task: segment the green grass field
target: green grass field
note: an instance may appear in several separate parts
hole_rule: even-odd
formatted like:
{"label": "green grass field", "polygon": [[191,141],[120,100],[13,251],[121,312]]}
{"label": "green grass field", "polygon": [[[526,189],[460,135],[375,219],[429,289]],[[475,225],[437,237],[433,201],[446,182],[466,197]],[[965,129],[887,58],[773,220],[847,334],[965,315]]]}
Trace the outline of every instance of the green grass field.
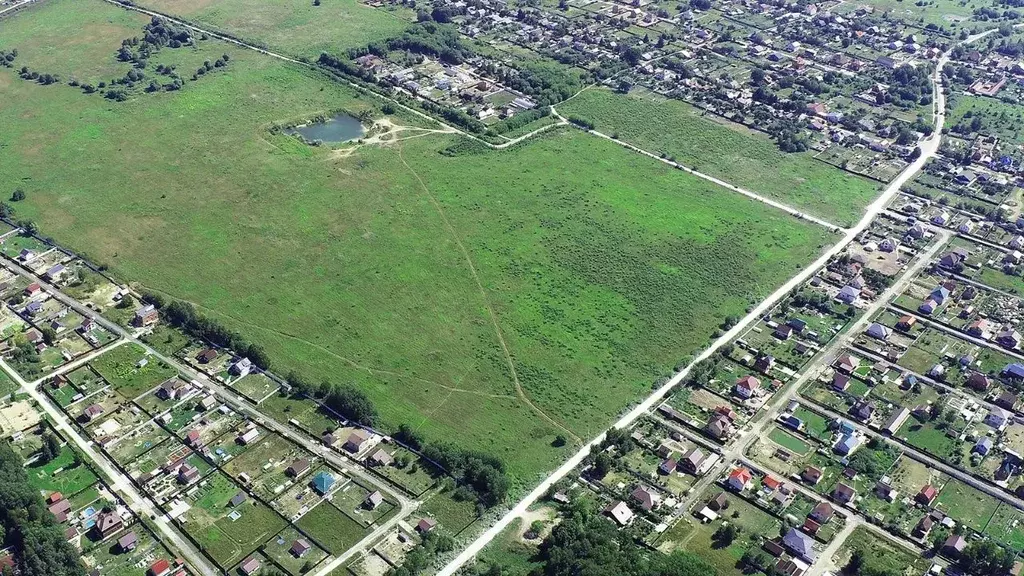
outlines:
{"label": "green grass field", "polygon": [[307,534],[320,545],[333,554],[340,554],[357,543],[369,533],[369,529],[362,527],[355,521],[340,511],[329,502],[324,501],[301,517],[296,523],[297,527]]}
{"label": "green grass field", "polygon": [[[823,230],[577,130],[563,129],[504,151],[466,149],[440,154],[459,140],[450,136],[421,137],[390,148],[364,147],[347,159],[265,131],[270,124],[340,107],[355,111],[375,105],[310,71],[212,41],[159,56],[187,63],[228,52],[231,65],[175,92],[137,95],[119,104],[63,86],[38,86],[0,69],[0,120],[6,140],[19,142],[0,156],[0,181],[22,181],[29,198],[18,205],[19,216],[35,219],[46,233],[108,265],[114,273],[154,290],[194,302],[199,309],[268,348],[280,374],[297,368],[313,379],[356,383],[377,403],[385,429],[407,422],[434,439],[452,439],[503,458],[515,478],[527,482],[573,449],[548,447],[563,427],[585,439],[605,428],[621,410],[649,391],[652,383],[709,341],[724,317],[739,314],[812,259],[833,238]],[[32,8],[5,22],[5,31],[19,21],[49,20],[52,10]],[[89,17],[101,20],[121,11],[97,0],[56,0],[94,3]],[[521,389],[543,416],[521,398],[500,341],[507,345]],[[34,52],[26,47],[18,58],[31,66]],[[61,44],[64,39],[51,36],[35,42]]]}
{"label": "green grass field", "polygon": [[362,46],[385,38],[399,35],[416,18],[413,10],[375,8],[367,6],[356,0],[329,0],[316,7],[311,0],[144,0],[140,5],[189,20],[286,53],[293,56],[318,57],[321,52],[340,54],[349,48]]}
{"label": "green grass field", "polygon": [[110,383],[112,389],[125,398],[131,400],[158,385],[165,380],[175,375],[175,370],[157,359],[150,357],[142,368],[138,367],[138,362],[145,357],[145,350],[136,344],[126,344],[108,351],[91,362],[92,367]]}
{"label": "green grass field", "polygon": [[93,485],[98,479],[91,469],[83,464],[74,467],[74,450],[69,446],[64,446],[59,455],[52,460],[44,464],[27,466],[26,471],[29,478],[29,484],[47,495],[52,492],[58,491],[69,497]]}
{"label": "green grass field", "polygon": [[813,159],[809,154],[784,154],[766,137],[739,126],[728,126],[702,115],[700,110],[682,101],[650,97],[645,94],[622,95],[603,89],[592,89],[557,107],[562,116],[574,116],[593,121],[596,130],[610,135],[617,134],[620,139],[656,154],[665,154],[684,165],[821,217],[840,225],[848,225],[859,219],[863,210],[879,193],[877,183],[852,175]]}

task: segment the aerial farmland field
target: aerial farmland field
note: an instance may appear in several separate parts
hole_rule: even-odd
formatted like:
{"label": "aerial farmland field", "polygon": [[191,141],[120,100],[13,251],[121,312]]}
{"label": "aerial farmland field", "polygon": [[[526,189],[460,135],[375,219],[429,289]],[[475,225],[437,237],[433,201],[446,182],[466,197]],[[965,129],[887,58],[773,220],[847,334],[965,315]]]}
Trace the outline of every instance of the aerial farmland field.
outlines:
{"label": "aerial farmland field", "polygon": [[879,184],[845,172],[813,159],[809,154],[785,154],[766,137],[740,126],[716,121],[693,106],[681,101],[652,96],[638,91],[627,96],[604,89],[589,89],[557,107],[561,115],[578,117],[593,122],[595,129],[656,154],[663,154],[686,166],[782,202],[840,225],[852,224],[865,208],[879,193]]}
{"label": "aerial farmland field", "polygon": [[338,55],[348,49],[400,34],[416,18],[412,10],[372,8],[356,0],[331,0],[315,6],[312,0],[146,0],[139,5],[183,18],[189,21],[284,52],[289,55],[316,58],[322,51]]}
{"label": "aerial farmland field", "polygon": [[[515,478],[525,482],[562,459],[577,438],[589,438],[711,338],[725,317],[739,315],[816,256],[833,237],[822,229],[574,129],[561,128],[500,152],[468,145],[453,135],[433,134],[385,147],[364,145],[347,157],[267,130],[273,124],[339,109],[381,115],[378,101],[357,94],[309,70],[208,39],[195,48],[161,51],[156,57],[187,66],[228,53],[231,64],[175,91],[140,94],[118,103],[59,84],[44,86],[19,79],[13,70],[0,68],[0,119],[6,138],[20,143],[0,156],[0,179],[22,181],[28,198],[17,205],[18,217],[33,218],[48,235],[86,253],[140,287],[193,302],[198,309],[266,347],[279,373],[299,369],[313,379],[355,383],[375,400],[386,429],[407,422],[430,438],[449,439],[502,458]],[[19,47],[19,63],[31,66],[49,53],[32,47],[86,41],[70,30],[65,38],[48,32],[44,23],[61,16],[55,6],[87,4],[82,23],[120,21],[123,10],[97,0],[56,0],[18,14],[45,38],[0,37],[0,47]],[[94,57],[112,59],[120,40],[92,38],[106,47]],[[845,196],[867,200],[872,187],[856,188]],[[558,434],[570,438],[567,448],[548,447]]]}

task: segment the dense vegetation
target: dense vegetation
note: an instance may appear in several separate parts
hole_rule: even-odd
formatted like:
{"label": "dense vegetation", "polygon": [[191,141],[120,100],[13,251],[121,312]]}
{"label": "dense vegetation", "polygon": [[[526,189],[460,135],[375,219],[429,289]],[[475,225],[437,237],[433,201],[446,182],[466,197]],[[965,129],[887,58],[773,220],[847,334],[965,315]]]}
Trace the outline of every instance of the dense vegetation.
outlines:
{"label": "dense vegetation", "polygon": [[581,498],[565,510],[563,519],[540,545],[536,559],[541,565],[531,572],[531,576],[716,576],[715,568],[700,558],[684,552],[675,552],[669,555],[653,552],[639,545],[624,532],[618,531],[613,524],[599,514],[595,502]]}
{"label": "dense vegetation", "polygon": [[38,491],[30,485],[21,460],[7,442],[0,443],[0,525],[3,544],[12,547],[22,576],[85,576],[85,571],[79,561],[79,554],[65,538],[63,529],[48,511]]}

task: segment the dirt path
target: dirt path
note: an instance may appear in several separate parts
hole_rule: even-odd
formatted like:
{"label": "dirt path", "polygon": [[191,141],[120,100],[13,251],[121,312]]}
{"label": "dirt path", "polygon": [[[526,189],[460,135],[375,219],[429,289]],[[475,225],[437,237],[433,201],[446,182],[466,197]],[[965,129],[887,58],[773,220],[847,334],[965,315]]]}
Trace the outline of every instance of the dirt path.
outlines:
{"label": "dirt path", "polygon": [[520,382],[514,362],[493,308],[471,257],[443,209],[419,175],[406,161],[399,145],[398,150],[400,161],[413,175],[430,202],[436,210],[449,234],[458,247],[469,269],[472,278],[477,287],[489,316],[496,336],[512,378],[517,396],[527,405],[551,425],[563,431],[576,442],[582,444],[582,439],[566,427],[556,421],[533,403],[525,393]]}

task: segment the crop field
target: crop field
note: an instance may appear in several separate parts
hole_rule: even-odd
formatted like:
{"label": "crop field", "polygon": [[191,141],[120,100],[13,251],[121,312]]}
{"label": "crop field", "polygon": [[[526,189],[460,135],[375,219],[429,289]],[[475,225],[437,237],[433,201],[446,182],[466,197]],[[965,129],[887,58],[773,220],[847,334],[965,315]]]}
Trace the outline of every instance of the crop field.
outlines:
{"label": "crop field", "polygon": [[90,366],[110,384],[112,389],[125,399],[131,400],[158,385],[165,380],[177,374],[174,369],[155,358],[148,358],[145,366],[139,367],[139,363],[145,356],[145,350],[134,344],[126,344],[108,351],[92,361]]}
{"label": "crop field", "polygon": [[[0,156],[0,177],[33,183],[17,215],[35,220],[51,235],[149,289],[194,302],[198,309],[266,347],[281,374],[297,368],[311,379],[355,383],[376,401],[384,429],[408,422],[430,438],[456,438],[465,447],[486,451],[506,461],[513,477],[525,481],[562,459],[570,448],[548,447],[557,434],[591,437],[666,373],[710,340],[721,321],[759,300],[832,241],[828,232],[576,130],[562,129],[503,151],[478,150],[451,136],[420,138],[389,148],[363,147],[347,158],[265,131],[268,125],[320,111],[374,109],[374,103],[301,68],[207,40],[179,58],[230,53],[231,65],[174,93],[160,92],[113,103],[60,85],[38,86],[0,69],[0,126],[23,146]],[[160,381],[131,374],[127,348],[102,356],[94,365],[128,396]],[[29,9],[15,18],[47,20],[49,12]],[[99,19],[119,9],[92,0]],[[18,58],[32,66],[33,52],[25,48]]]}
{"label": "crop field", "polygon": [[183,18],[286,53],[293,56],[306,56],[315,59],[322,52],[342,54],[348,49],[401,34],[416,18],[412,10],[392,10],[367,6],[357,0],[333,0],[318,6],[306,0],[144,0],[140,5]]}
{"label": "crop field", "polygon": [[617,134],[620,139],[656,154],[664,154],[682,164],[760,194],[783,202],[839,224],[850,224],[858,220],[863,210],[879,193],[877,184],[815,160],[808,154],[784,154],[766,137],[738,126],[727,126],[702,115],[700,110],[684,102],[641,94],[626,96],[602,89],[590,89],[557,108],[562,115],[579,117],[593,122],[596,130],[610,135]]}

